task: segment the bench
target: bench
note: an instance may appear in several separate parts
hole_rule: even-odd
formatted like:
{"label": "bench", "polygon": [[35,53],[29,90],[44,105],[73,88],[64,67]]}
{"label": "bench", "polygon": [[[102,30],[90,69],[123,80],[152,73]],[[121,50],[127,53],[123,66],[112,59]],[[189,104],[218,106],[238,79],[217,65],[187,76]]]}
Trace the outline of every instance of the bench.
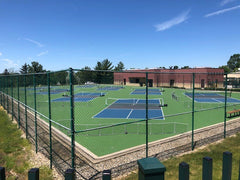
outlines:
{"label": "bench", "polygon": [[235,116],[239,116],[240,114],[240,109],[235,110],[229,111],[226,113],[229,114],[228,118],[235,117]]}

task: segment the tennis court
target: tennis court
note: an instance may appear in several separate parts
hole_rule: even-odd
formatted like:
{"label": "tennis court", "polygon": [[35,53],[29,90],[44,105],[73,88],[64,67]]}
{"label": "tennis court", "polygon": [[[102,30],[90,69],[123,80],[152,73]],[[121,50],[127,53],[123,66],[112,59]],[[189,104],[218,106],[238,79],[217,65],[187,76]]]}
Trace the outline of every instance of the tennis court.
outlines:
{"label": "tennis court", "polygon": [[[195,93],[194,98],[194,99],[196,102],[205,103],[224,103],[225,101],[225,96],[222,95],[217,93]],[[227,97],[227,103],[240,103],[240,100],[230,97]],[[192,93],[185,93],[185,95],[192,99]]]}
{"label": "tennis court", "polygon": [[[93,117],[94,118],[111,118],[130,119],[145,119],[146,117],[146,100],[142,99],[111,99],[110,97],[110,100],[114,100],[115,101],[106,108]],[[163,121],[164,117],[162,109],[161,104],[163,104],[162,99],[149,99],[148,102],[148,118],[151,119],[159,119]]]}
{"label": "tennis court", "polygon": [[[92,100],[98,97],[103,96],[106,94],[101,92],[99,93],[100,92],[95,93],[87,92],[80,92],[82,93],[78,93],[74,95],[74,101],[79,102],[87,102]],[[70,101],[70,97],[69,96],[66,96],[52,100],[54,102],[68,102]]]}
{"label": "tennis court", "polygon": [[[136,89],[132,92],[130,93],[133,95],[145,95],[146,93],[146,89]],[[148,89],[148,95],[162,95],[161,91],[159,90],[161,89]]]}

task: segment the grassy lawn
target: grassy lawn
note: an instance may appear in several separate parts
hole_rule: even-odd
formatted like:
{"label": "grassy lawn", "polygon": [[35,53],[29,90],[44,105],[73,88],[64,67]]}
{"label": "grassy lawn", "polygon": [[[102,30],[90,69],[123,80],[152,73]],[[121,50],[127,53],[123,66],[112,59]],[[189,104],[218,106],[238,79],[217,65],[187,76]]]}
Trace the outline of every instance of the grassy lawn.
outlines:
{"label": "grassy lawn", "polygon": [[[32,152],[31,149],[32,147],[30,143],[25,139],[21,137],[22,135],[21,131],[17,128],[17,125],[12,123],[8,116],[1,106],[0,107],[0,128],[1,126],[0,135],[0,166],[5,167],[6,175],[7,179],[10,180],[17,179],[22,180],[27,179],[27,174],[29,169],[34,168],[32,164],[30,162]],[[41,166],[40,169],[40,179],[44,179],[49,180],[53,179],[52,170],[45,166]]]}
{"label": "grassy lawn", "polygon": [[[204,148],[196,150],[194,152],[177,157],[174,157],[168,160],[162,162],[165,166],[167,170],[165,174],[165,179],[170,180],[174,180],[178,179],[178,173],[179,163],[184,162],[188,163],[190,168],[190,179],[193,180],[197,180],[202,179],[202,158],[206,156],[211,157],[213,160],[213,180],[217,180],[221,179],[222,175],[222,160],[223,152],[228,151],[229,151],[233,154],[232,157],[232,178],[233,180],[237,180],[239,176],[240,150],[240,134],[238,133],[237,135],[225,139],[220,142],[209,145]],[[121,180],[137,180],[138,178],[137,172],[133,172],[129,175]]]}

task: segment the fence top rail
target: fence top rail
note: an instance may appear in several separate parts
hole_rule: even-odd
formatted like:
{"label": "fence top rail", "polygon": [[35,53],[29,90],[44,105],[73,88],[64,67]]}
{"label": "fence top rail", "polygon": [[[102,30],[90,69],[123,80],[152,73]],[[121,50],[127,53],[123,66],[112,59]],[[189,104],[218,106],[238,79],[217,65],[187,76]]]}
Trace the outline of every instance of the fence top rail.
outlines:
{"label": "fence top rail", "polygon": [[125,70],[121,71],[105,70],[92,70],[76,69],[72,69],[70,68],[68,69],[56,71],[49,71],[37,73],[17,74],[7,74],[9,75],[0,74],[0,78],[1,77],[25,76],[39,75],[50,74],[61,72],[68,72],[71,70],[75,71],[88,72],[100,72],[117,73],[132,73],[147,74],[145,73],[152,74],[199,74],[216,75],[224,75],[224,76],[228,75],[228,73],[214,72],[194,72],[194,71],[195,68],[191,68],[193,71],[187,72],[177,72],[173,70],[175,69],[168,69],[168,71],[161,71],[155,72],[157,71],[141,70],[137,70],[139,69],[133,70]]}

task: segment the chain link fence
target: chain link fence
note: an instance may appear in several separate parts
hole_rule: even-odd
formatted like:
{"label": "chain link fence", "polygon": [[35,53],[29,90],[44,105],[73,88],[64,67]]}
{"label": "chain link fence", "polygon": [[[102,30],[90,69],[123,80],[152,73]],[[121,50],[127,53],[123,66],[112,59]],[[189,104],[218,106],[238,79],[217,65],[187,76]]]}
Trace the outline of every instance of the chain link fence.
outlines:
{"label": "chain link fence", "polygon": [[55,166],[63,173],[69,168],[75,168],[78,177],[84,179],[97,178],[101,170],[90,163],[83,153],[77,150],[76,146],[80,146],[99,157],[145,144],[145,151],[138,158],[148,157],[149,143],[155,141],[187,132],[191,132],[191,139],[189,143],[193,151],[197,141],[201,142],[201,138],[196,140],[194,134],[195,130],[223,122],[223,128],[222,137],[226,137],[226,123],[229,111],[240,109],[240,96],[238,92],[227,89],[229,82],[226,74],[222,72],[198,72],[187,70],[183,72],[165,70],[153,71],[139,70],[119,72],[107,71],[97,71],[74,69],[70,69],[61,71],[32,74],[20,74],[0,76],[0,103],[17,122],[19,127],[24,131],[26,136],[35,146],[35,151],[44,153],[50,160],[50,167]]}

